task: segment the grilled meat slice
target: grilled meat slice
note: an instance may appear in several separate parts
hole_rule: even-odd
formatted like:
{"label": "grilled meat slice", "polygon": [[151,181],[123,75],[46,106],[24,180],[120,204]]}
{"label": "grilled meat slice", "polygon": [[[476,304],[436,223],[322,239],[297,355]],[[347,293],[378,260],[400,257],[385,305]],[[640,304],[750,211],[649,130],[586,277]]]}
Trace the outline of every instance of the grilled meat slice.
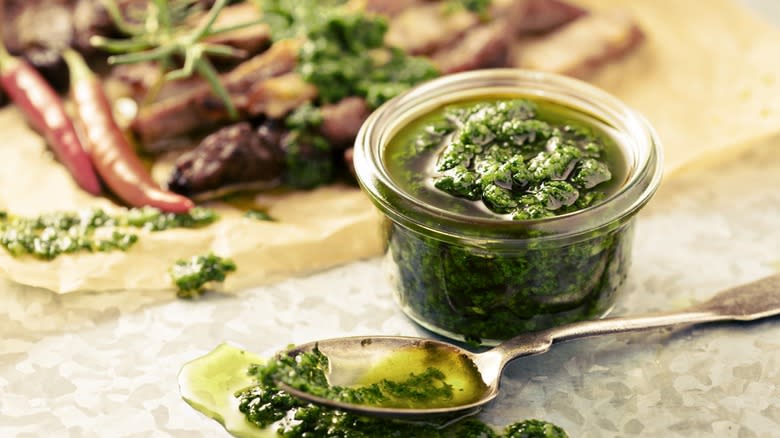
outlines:
{"label": "grilled meat slice", "polygon": [[470,31],[455,44],[434,54],[432,59],[442,73],[446,74],[482,68],[496,67],[504,65],[507,57],[507,52],[511,38],[511,34],[507,34],[507,25],[502,22],[495,22]]}
{"label": "grilled meat slice", "polygon": [[559,73],[573,76],[584,77],[604,64],[621,57],[639,45],[645,37],[633,18],[623,10],[616,9],[594,12],[567,25],[555,32],[542,38],[521,41],[515,48],[510,62],[513,66]]}
{"label": "grilled meat slice", "polygon": [[348,97],[336,103],[323,106],[321,110],[322,118],[322,122],[319,128],[320,134],[328,140],[333,146],[340,147],[351,146],[355,139],[359,130],[363,123],[369,116],[371,111],[368,105],[364,99],[357,97]]}
{"label": "grilled meat slice", "polygon": [[156,62],[142,62],[137,63],[116,65],[111,70],[106,81],[118,83],[122,85],[131,98],[139,102],[146,102],[150,99],[159,102],[179,96],[204,85],[204,80],[198,76],[192,76],[188,78],[164,81],[154,93],[154,97],[148,94],[151,88],[158,85],[160,77],[164,73]]}
{"label": "grilled meat slice", "polygon": [[175,168],[168,182],[169,189],[178,193],[201,198],[238,188],[261,183],[266,186],[273,185],[283,179],[293,187],[308,188],[330,180],[334,172],[334,151],[330,148],[350,146],[363,122],[370,112],[365,100],[355,97],[350,97],[322,108],[322,122],[318,132],[328,140],[329,147],[322,147],[310,134],[287,131],[281,122],[269,119],[254,130],[245,122],[227,126],[206,137],[196,148],[183,154],[175,163]]}
{"label": "grilled meat slice", "polygon": [[385,40],[388,45],[398,47],[408,53],[416,55],[428,54],[456,40],[468,30],[479,24],[480,20],[477,14],[472,13],[464,9],[452,9],[439,2],[426,2],[405,9],[391,20]]}
{"label": "grilled meat slice", "polygon": [[[227,121],[229,116],[223,103],[206,84],[202,84],[185,92],[155,103],[141,110],[132,125],[133,129],[140,137],[143,143],[147,145],[163,139],[183,135],[193,131],[211,128]],[[274,44],[266,51],[246,61],[221,77],[221,81],[230,94],[237,108],[243,111],[248,105],[246,90],[258,82],[292,71],[297,61],[297,53],[301,43],[295,40],[284,40]]]}
{"label": "grilled meat slice", "polygon": [[497,67],[505,65],[509,48],[517,30],[517,24],[523,22],[531,11],[531,3],[527,0],[493,0],[490,12],[492,19],[471,29],[462,36],[430,56],[441,72],[445,74],[482,68]]}
{"label": "grilled meat slice", "polygon": [[[237,29],[227,32],[217,34],[205,39],[208,42],[228,45],[246,51],[247,54],[252,55],[260,52],[265,49],[270,45],[271,41],[270,29],[265,23],[260,23],[248,27]],[[233,4],[222,9],[212,29],[222,29],[261,19],[262,15],[258,9],[252,2]],[[205,15],[201,20],[205,20]]]}
{"label": "grilled meat slice", "polygon": [[262,114],[274,119],[281,118],[299,106],[315,98],[318,93],[317,88],[307,82],[297,72],[291,72],[256,83],[249,91],[246,104],[247,112],[252,115]]}
{"label": "grilled meat slice", "polygon": [[520,19],[515,22],[515,32],[519,34],[535,34],[548,32],[577,19],[586,14],[586,10],[576,5],[560,0],[528,0],[525,13]]}
{"label": "grilled meat slice", "polygon": [[185,153],[176,161],[174,170],[168,182],[168,188],[175,192],[189,196],[195,196],[233,184],[263,182],[271,184],[280,179],[284,170],[284,157],[280,147],[281,131],[279,127],[268,125],[261,126],[260,130],[256,131],[246,121],[223,128],[208,136],[194,149]]}

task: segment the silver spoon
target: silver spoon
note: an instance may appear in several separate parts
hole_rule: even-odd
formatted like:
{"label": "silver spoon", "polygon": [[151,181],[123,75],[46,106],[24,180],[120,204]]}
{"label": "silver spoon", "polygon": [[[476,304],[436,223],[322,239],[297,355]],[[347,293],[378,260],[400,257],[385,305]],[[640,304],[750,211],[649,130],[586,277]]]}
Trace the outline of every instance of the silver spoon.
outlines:
{"label": "silver spoon", "polygon": [[451,418],[474,414],[498,395],[500,378],[507,363],[517,358],[547,352],[554,343],[592,336],[643,330],[681,325],[689,325],[722,321],[751,321],[780,314],[780,273],[754,282],[723,291],[707,301],[678,312],[656,313],[633,317],[619,317],[579,322],[521,335],[506,341],[491,349],[481,353],[474,353],[446,342],[412,337],[379,336],[365,337],[351,337],[322,340],[300,345],[285,353],[292,355],[318,348],[330,361],[329,382],[347,387],[356,383],[354,379],[378,361],[404,349],[424,349],[436,350],[438,354],[449,354],[459,361],[465,360],[475,367],[485,386],[484,392],[474,401],[456,406],[427,409],[409,409],[350,404],[312,395],[279,382],[280,388],[295,396],[314,403],[365,415],[412,420],[421,420],[440,416]]}

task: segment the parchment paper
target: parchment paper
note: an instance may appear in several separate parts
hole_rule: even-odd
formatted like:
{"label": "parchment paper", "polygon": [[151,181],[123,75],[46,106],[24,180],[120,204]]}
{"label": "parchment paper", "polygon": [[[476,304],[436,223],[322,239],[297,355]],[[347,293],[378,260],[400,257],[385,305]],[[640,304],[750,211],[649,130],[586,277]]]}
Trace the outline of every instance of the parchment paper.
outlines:
{"label": "parchment paper", "polygon": [[616,95],[646,116],[658,132],[665,149],[666,176],[691,163],[731,157],[731,153],[723,154],[724,148],[749,145],[780,130],[780,31],[753,14],[736,0],[575,0],[588,8],[622,7],[630,11],[648,36],[640,51],[631,54],[623,61],[600,70],[590,81]]}
{"label": "parchment paper", "polygon": [[[626,7],[634,13],[648,37],[642,49],[603,70],[591,80],[641,111],[657,129],[664,145],[667,174],[691,163],[726,158],[725,151],[780,131],[780,84],[778,80],[780,33],[730,0],[632,0],[579,0],[588,7]],[[308,192],[274,196],[262,195],[262,202],[279,222],[260,222],[242,217],[239,211],[226,205],[215,204],[223,219],[201,230],[175,230],[143,234],[136,245],[126,253],[118,252],[59,257],[50,263],[27,258],[15,259],[0,249],[0,271],[14,281],[63,293],[80,290],[173,289],[166,271],[175,260],[211,251],[234,259],[239,269],[228,277],[223,289],[232,291],[380,254],[379,215],[357,188],[328,187]],[[0,112],[0,209],[22,215],[99,206],[108,209],[116,208],[108,200],[93,198],[79,191],[62,166],[55,162],[41,139],[27,128],[17,111],[11,107]]]}

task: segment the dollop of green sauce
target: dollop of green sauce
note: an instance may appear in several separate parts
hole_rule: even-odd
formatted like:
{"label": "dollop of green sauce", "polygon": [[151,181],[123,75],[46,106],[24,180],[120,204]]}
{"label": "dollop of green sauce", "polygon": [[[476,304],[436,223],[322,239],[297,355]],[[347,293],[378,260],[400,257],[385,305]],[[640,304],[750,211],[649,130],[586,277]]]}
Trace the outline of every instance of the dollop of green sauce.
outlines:
{"label": "dollop of green sauce", "polygon": [[470,418],[442,427],[427,423],[408,423],[357,415],[305,402],[279,389],[274,382],[279,378],[300,389],[319,395],[352,403],[376,404],[383,405],[388,399],[421,397],[425,403],[452,397],[452,387],[447,385],[440,370],[432,368],[420,375],[413,374],[403,382],[393,381],[355,388],[335,387],[328,384],[325,374],[328,365],[327,357],[317,350],[292,356],[282,355],[261,364],[254,364],[249,367],[248,374],[258,383],[235,393],[239,401],[239,409],[249,422],[260,428],[273,427],[277,435],[287,438],[323,438],[328,437],[359,438],[401,437],[406,438],[437,438],[441,437],[468,438],[567,438],[565,431],[556,425],[538,420],[528,420],[510,425],[499,433],[479,420]]}
{"label": "dollop of green sauce", "polygon": [[236,270],[236,264],[230,259],[219,257],[212,253],[206,255],[194,256],[188,259],[176,261],[170,270],[170,275],[178,290],[177,295],[180,298],[195,298],[200,295],[205,285],[211,282],[221,282],[225,280],[227,274]]}
{"label": "dollop of green sauce", "polygon": [[82,252],[105,252],[118,250],[125,251],[138,241],[138,235],[131,231],[133,228],[154,231],[160,231],[175,228],[197,228],[211,224],[219,218],[216,212],[208,208],[196,207],[183,214],[166,213],[150,207],[128,209],[124,214],[111,215],[100,209],[88,210],[77,212],[64,212],[48,213],[33,217],[26,217],[10,215],[4,212],[0,216],[0,244],[13,256],[29,255],[42,260],[52,260],[60,255]]}

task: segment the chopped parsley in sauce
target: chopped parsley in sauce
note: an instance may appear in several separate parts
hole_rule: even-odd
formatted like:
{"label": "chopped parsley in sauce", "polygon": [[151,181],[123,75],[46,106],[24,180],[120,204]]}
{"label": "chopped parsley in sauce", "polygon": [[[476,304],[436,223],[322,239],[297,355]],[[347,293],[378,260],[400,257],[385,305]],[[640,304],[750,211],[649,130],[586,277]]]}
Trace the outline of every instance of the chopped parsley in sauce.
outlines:
{"label": "chopped parsley in sauce", "polygon": [[432,367],[420,374],[411,373],[408,378],[400,381],[386,379],[370,385],[355,387],[330,386],[324,373],[328,366],[328,358],[317,350],[293,356],[279,356],[264,363],[250,366],[248,373],[257,383],[237,392],[240,410],[249,422],[262,429],[273,428],[278,436],[289,438],[317,438],[334,437],[383,438],[387,437],[420,438],[441,438],[445,437],[468,438],[567,438],[563,429],[550,423],[538,420],[528,420],[510,425],[502,432],[497,432],[481,421],[470,418],[442,427],[432,423],[409,423],[362,416],[304,402],[279,389],[273,381],[281,377],[288,384],[322,396],[352,403],[359,403],[383,406],[396,406],[400,399],[412,402],[412,406],[429,406],[433,402],[446,402],[453,398],[453,386],[446,383],[446,377],[442,370]]}
{"label": "chopped parsley in sauce", "polygon": [[[619,186],[622,171],[620,154],[610,138],[575,120],[565,119],[561,109],[547,103],[540,104],[524,99],[490,99],[483,101],[459,103],[440,108],[401,130],[387,150],[390,172],[409,190],[444,208],[466,209],[473,212],[522,220],[539,219],[574,212],[598,203]],[[430,193],[432,187],[442,192],[469,202],[458,202]]]}

